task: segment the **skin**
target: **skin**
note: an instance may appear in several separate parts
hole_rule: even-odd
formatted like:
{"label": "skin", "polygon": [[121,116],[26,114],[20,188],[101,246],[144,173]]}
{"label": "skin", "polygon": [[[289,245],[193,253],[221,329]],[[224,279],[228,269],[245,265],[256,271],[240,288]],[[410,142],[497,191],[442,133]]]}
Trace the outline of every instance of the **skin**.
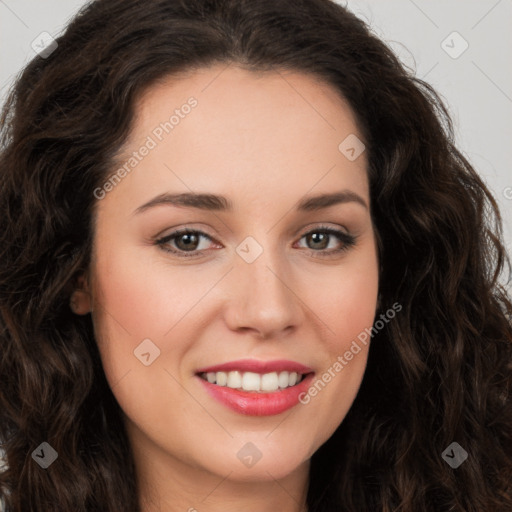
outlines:
{"label": "skin", "polygon": [[[365,152],[351,162],[337,148],[350,133],[362,138],[352,111],[333,87],[307,74],[288,71],[257,73],[218,64],[154,84],[138,99],[133,129],[119,159],[127,159],[171,113],[193,95],[199,103],[127,176],[96,205],[93,260],[73,297],[77,314],[92,314],[95,334],[109,384],[123,411],[141,485],[142,511],[304,511],[310,458],[342,422],[357,394],[367,364],[367,345],[306,405],[299,404],[282,414],[264,417],[244,416],[229,409],[208,396],[195,375],[198,368],[244,358],[293,360],[312,367],[320,378],[348,349],[359,333],[373,325],[378,296],[378,260],[375,236],[369,209],[356,202],[337,204],[315,212],[297,212],[294,205],[305,196],[350,189],[370,205]],[[163,204],[135,214],[137,208],[160,194],[195,191],[225,195],[235,204],[233,212],[209,211]],[[206,233],[195,247],[200,257],[185,258],[165,252],[154,240],[186,226]],[[357,236],[355,245],[329,257],[320,256],[345,245],[333,235],[322,245],[304,234],[323,225]],[[235,250],[250,235],[264,250],[256,260],[248,264]],[[148,337],[161,352],[149,366],[143,365],[133,352]],[[255,465],[246,468],[236,454],[249,441],[263,454]],[[176,238],[167,245],[184,254],[183,238]]]}

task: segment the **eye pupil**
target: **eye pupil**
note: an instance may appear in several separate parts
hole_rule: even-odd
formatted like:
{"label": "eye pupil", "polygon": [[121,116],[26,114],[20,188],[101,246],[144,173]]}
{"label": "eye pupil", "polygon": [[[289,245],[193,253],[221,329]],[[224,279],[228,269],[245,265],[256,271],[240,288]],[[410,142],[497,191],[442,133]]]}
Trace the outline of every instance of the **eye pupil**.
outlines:
{"label": "eye pupil", "polygon": [[325,244],[323,243],[327,240],[329,235],[325,233],[324,233],[314,232],[316,233],[311,233],[309,236],[311,240],[312,238],[313,244],[319,244],[322,246],[319,248],[324,248]]}
{"label": "eye pupil", "polygon": [[[194,248],[198,241],[198,237],[196,234],[190,233],[186,233],[181,235],[176,238],[176,245],[181,249],[187,249]],[[183,247],[180,247],[180,243],[181,241],[185,241]]]}

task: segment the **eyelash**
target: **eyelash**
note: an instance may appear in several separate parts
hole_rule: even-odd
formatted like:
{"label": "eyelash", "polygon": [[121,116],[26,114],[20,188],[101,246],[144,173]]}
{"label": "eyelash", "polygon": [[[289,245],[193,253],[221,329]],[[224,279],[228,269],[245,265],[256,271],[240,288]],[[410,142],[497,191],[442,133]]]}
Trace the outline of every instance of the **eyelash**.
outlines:
{"label": "eyelash", "polygon": [[[339,254],[348,250],[356,244],[357,237],[329,227],[324,226],[320,226],[303,234],[299,240],[314,233],[321,233],[337,237],[343,245],[339,248],[334,250],[325,250],[327,249],[316,250],[310,249],[310,254],[315,257],[327,258]],[[180,257],[199,257],[203,251],[187,251],[172,249],[169,248],[168,243],[172,240],[184,234],[196,234],[207,238],[212,241],[211,237],[202,231],[185,228],[176,231],[155,241],[156,245],[166,252],[174,254]]]}

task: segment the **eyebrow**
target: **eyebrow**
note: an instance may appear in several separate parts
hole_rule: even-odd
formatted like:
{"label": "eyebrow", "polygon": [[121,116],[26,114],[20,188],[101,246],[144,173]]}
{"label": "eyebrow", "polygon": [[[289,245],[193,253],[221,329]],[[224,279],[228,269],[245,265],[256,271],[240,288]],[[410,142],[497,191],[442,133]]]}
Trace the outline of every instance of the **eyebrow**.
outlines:
{"label": "eyebrow", "polygon": [[[233,204],[228,198],[219,195],[204,193],[185,193],[173,194],[165,193],[159,195],[137,208],[134,213],[138,214],[156,206],[165,205],[193,208],[210,211],[233,211]],[[352,202],[359,204],[368,209],[368,205],[363,198],[354,192],[348,190],[344,190],[339,192],[305,197],[300,200],[296,207],[297,211],[309,212],[321,210],[337,204],[342,204]]]}

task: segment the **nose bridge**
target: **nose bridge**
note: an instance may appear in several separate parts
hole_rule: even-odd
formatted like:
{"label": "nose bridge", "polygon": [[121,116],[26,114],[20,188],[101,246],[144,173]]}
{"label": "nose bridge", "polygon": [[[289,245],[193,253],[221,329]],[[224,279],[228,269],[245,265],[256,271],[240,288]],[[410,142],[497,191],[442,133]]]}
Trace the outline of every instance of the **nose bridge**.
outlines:
{"label": "nose bridge", "polygon": [[270,243],[271,236],[260,236],[261,243],[252,237],[247,237],[236,249],[237,253],[234,272],[232,278],[235,282],[236,291],[231,305],[232,311],[231,319],[237,328],[251,328],[267,336],[272,332],[276,332],[297,324],[300,320],[300,304],[293,291],[292,273],[286,261],[286,256],[278,246]]}

